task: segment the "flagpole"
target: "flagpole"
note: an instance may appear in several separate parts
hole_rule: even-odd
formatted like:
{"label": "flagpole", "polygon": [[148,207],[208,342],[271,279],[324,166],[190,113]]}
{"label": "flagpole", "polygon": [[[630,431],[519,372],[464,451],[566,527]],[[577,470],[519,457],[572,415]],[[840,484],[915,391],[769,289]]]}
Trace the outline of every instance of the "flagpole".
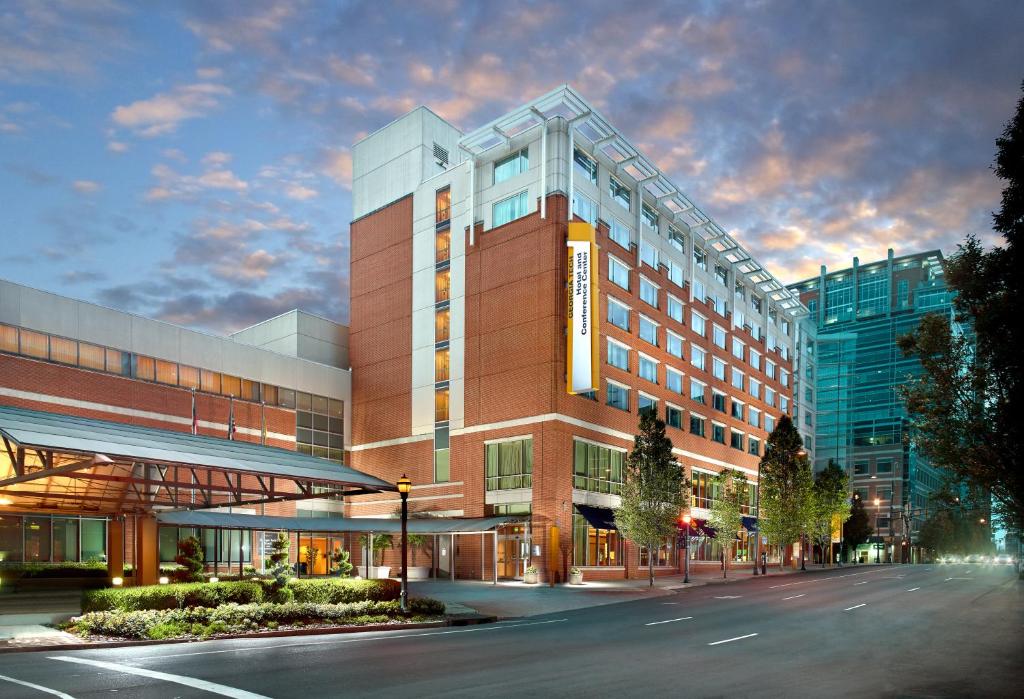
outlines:
{"label": "flagpole", "polygon": [[229,411],[228,434],[228,439],[233,441],[234,437],[235,426],[234,421],[233,394],[229,398]]}
{"label": "flagpole", "polygon": [[267,433],[265,411],[265,402],[261,400],[261,445],[266,447],[266,441]]}
{"label": "flagpole", "polygon": [[193,435],[197,435],[197,423],[196,400],[196,395],[195,388],[191,388],[192,417],[191,430]]}

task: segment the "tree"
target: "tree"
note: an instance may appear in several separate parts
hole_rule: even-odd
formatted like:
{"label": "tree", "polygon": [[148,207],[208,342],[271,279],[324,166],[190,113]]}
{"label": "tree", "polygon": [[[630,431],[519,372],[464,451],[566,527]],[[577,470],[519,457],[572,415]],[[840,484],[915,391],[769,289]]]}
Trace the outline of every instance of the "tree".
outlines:
{"label": "tree", "polygon": [[843,557],[847,548],[855,550],[859,545],[866,543],[874,532],[872,527],[862,499],[854,495],[851,501],[851,508],[850,515],[843,526]]}
{"label": "tree", "polygon": [[790,545],[801,537],[810,517],[813,479],[800,434],[788,415],[783,415],[770,435],[760,464],[759,529],[774,544],[781,547]]}
{"label": "tree", "polygon": [[284,532],[280,532],[278,536],[271,544],[271,552],[268,557],[269,567],[268,571],[272,578],[275,588],[282,590],[292,576],[292,569],[290,563],[290,540]]}
{"label": "tree", "polygon": [[831,553],[832,535],[836,518],[842,525],[850,516],[850,505],[846,498],[849,485],[849,478],[846,472],[830,459],[826,468],[815,474],[812,490],[811,516],[807,527],[812,539],[822,550],[822,566],[826,564],[826,559],[831,562]]}
{"label": "tree", "polygon": [[306,562],[307,566],[306,570],[308,574],[313,575],[316,563],[320,555],[320,549],[315,546],[308,546],[306,552]]}
{"label": "tree", "polygon": [[640,416],[639,433],[635,436],[634,447],[626,459],[624,479],[621,492],[621,506],[615,510],[615,522],[620,531],[632,541],[647,548],[648,553],[649,585],[653,588],[654,574],[654,552],[666,538],[675,537],[678,529],[677,520],[685,505],[684,497],[688,484],[682,468],[672,455],[672,442],[665,434],[665,423],[646,411]]}
{"label": "tree", "polygon": [[708,521],[714,529],[722,550],[723,564],[723,578],[727,577],[728,563],[732,554],[732,546],[742,525],[742,508],[749,502],[748,485],[745,476],[739,471],[727,468],[715,476],[712,482],[713,495]]}
{"label": "tree", "polygon": [[[384,550],[394,547],[393,538],[391,534],[375,534],[370,545],[373,560],[372,565],[377,566],[383,566]],[[360,545],[365,550],[368,540],[368,534],[363,534],[360,538]],[[368,570],[366,575],[370,576]]]}
{"label": "tree", "polygon": [[[1024,228],[1024,97],[1020,99],[1015,114],[996,143],[995,175],[1004,181],[1000,211],[993,213],[994,230],[1001,233],[1006,245],[986,251],[975,236],[971,235],[943,265],[946,282],[953,293],[954,327],[946,317],[927,316],[913,333],[900,339],[901,351],[922,361],[923,374],[904,385],[903,394],[912,423],[917,447],[937,467],[944,468],[962,480],[989,492],[1007,527],[1019,532],[1024,521],[1024,471],[1018,446],[1022,443],[1021,396],[1021,324],[1017,315],[1022,279],[1021,239]],[[958,331],[967,328],[967,338]]]}
{"label": "tree", "polygon": [[328,560],[331,574],[341,577],[349,577],[354,566],[350,563],[350,552],[343,549],[338,549],[328,554]]}
{"label": "tree", "polygon": [[175,562],[182,567],[174,572],[173,576],[176,582],[193,582],[202,581],[205,564],[201,542],[194,535],[178,541]]}

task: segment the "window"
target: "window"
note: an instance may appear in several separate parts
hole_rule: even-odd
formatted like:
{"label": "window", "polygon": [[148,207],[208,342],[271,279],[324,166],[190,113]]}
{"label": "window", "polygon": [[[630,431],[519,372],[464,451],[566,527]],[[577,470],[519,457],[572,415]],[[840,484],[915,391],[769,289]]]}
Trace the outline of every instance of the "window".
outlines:
{"label": "window", "polygon": [[780,382],[782,386],[789,386],[789,372],[784,370],[780,370]]}
{"label": "window", "polygon": [[435,317],[435,342],[444,342],[449,340],[450,313],[449,309],[445,308],[437,311]]}
{"label": "window", "polygon": [[177,385],[178,379],[178,367],[176,363],[163,360],[155,360],[156,377],[156,381],[170,385]]}
{"label": "window", "polygon": [[435,427],[434,436],[434,471],[433,482],[438,483],[448,482],[450,479],[450,457],[449,428],[445,425]]}
{"label": "window", "polygon": [[727,270],[719,265],[715,265],[714,273],[716,278],[718,282],[724,286],[727,286],[728,274]]}
{"label": "window", "polygon": [[670,390],[676,393],[682,394],[683,390],[683,374],[666,366],[666,387]]}
{"label": "window", "polygon": [[450,269],[444,269],[435,272],[435,303],[441,303],[450,300]]}
{"label": "window", "polygon": [[598,165],[597,161],[590,157],[578,148],[574,148],[574,167],[575,175],[596,185],[598,181]]}
{"label": "window", "polygon": [[630,190],[613,177],[609,177],[609,193],[612,198],[626,210],[630,210],[631,206],[631,194]]}
{"label": "window", "polygon": [[682,410],[672,405],[666,405],[666,420],[665,418],[666,425],[680,429],[682,429]]}
{"label": "window", "polygon": [[696,300],[705,301],[706,299],[706,290],[702,281],[693,278],[692,283],[692,298]]}
{"label": "window", "polygon": [[572,518],[573,536],[573,564],[577,566],[618,566],[623,564],[623,537],[616,529],[601,529],[592,527],[586,518],[575,511]]}
{"label": "window", "polygon": [[681,252],[685,249],[685,239],[683,234],[673,226],[670,225],[668,231],[668,238],[671,245]]}
{"label": "window", "polygon": [[713,365],[712,370],[713,376],[717,379],[724,381],[726,380],[726,363],[717,357],[713,357],[712,360]]}
{"label": "window", "polygon": [[706,318],[705,318],[695,311],[691,311],[691,325],[693,332],[702,337],[706,337]]}
{"label": "window", "polygon": [[435,351],[435,382],[449,381],[449,349],[439,349]]}
{"label": "window", "polygon": [[769,360],[765,360],[765,372],[768,378],[775,379],[776,373],[776,364]]}
{"label": "window", "polygon": [[876,463],[876,473],[881,474],[888,474],[892,473],[893,469],[893,462],[890,458],[885,460],[878,460]]}
{"label": "window", "polygon": [[574,191],[573,198],[573,213],[592,225],[596,227],[599,216],[599,207],[594,201],[577,191]]}
{"label": "window", "polygon": [[672,260],[668,260],[668,276],[670,281],[677,286],[682,287],[684,284],[684,277],[683,266]]}
{"label": "window", "polygon": [[732,338],[732,352],[733,356],[741,360],[745,359],[744,358],[744,354],[745,344],[740,340],[736,338]]}
{"label": "window", "polygon": [[714,323],[712,336],[713,342],[717,347],[724,349],[726,348],[726,330]]}
{"label": "window", "polygon": [[21,354],[42,359],[48,359],[48,335],[24,329],[20,329],[20,335],[21,339],[20,348]]}
{"label": "window", "polygon": [[450,220],[451,202],[451,194],[449,186],[436,191],[435,198],[436,223],[441,224]]}
{"label": "window", "polygon": [[702,404],[705,404],[705,399],[706,385],[700,382],[695,379],[691,378],[690,384],[690,399],[695,402]]}
{"label": "window", "polygon": [[743,372],[733,367],[731,373],[731,385],[735,388],[743,390],[744,375]]}
{"label": "window", "polygon": [[715,295],[710,298],[714,311],[722,316],[726,316],[728,309],[727,302],[723,296]]}
{"label": "window", "polygon": [[765,430],[770,433],[774,431],[775,425],[775,418],[772,416],[767,414],[764,416]]}
{"label": "window", "polygon": [[683,341],[681,337],[670,331],[666,331],[666,351],[671,355],[681,359],[683,358]]}
{"label": "window", "polygon": [[657,383],[657,362],[641,354],[639,355],[638,370],[638,374],[641,378],[653,383]]}
{"label": "window", "polygon": [[523,149],[495,162],[494,167],[494,184],[500,183],[524,172],[528,169],[528,149]]}
{"label": "window", "polygon": [[741,421],[744,419],[744,404],[740,401],[734,399],[731,404],[731,416]]}
{"label": "window", "polygon": [[630,290],[629,279],[629,267],[612,256],[608,256],[608,270],[609,280],[615,284],[626,290]]}
{"label": "window", "polygon": [[451,234],[449,228],[445,228],[436,232],[435,239],[435,263],[437,264],[449,261],[451,249],[450,242]]}
{"label": "window", "polygon": [[629,371],[629,348],[609,338],[607,346],[607,360],[609,365],[616,367],[624,371]]}
{"label": "window", "polygon": [[573,487],[582,490],[616,495],[620,493],[624,472],[626,452],[576,439],[574,443],[573,476],[574,474]]}
{"label": "window", "polygon": [[642,216],[643,220],[649,227],[655,231],[658,231],[658,214],[656,210],[645,203],[642,206]]}
{"label": "window", "polygon": [[761,411],[753,407],[748,407],[748,423],[755,427],[760,427],[761,417]]}
{"label": "window", "polygon": [[631,229],[627,226],[616,219],[612,218],[609,229],[609,236],[611,240],[627,250],[630,248],[631,234]]}
{"label": "window", "polygon": [[641,416],[647,414],[655,417],[657,413],[657,400],[642,393],[640,393],[638,399],[638,412]]}
{"label": "window", "polygon": [[715,494],[714,474],[700,472],[693,470],[691,476],[691,506],[697,508],[710,509],[714,501],[716,493]]}
{"label": "window", "polygon": [[761,382],[754,379],[750,378],[748,382],[748,390],[751,396],[755,398],[760,399],[761,387]]}
{"label": "window", "polygon": [[640,279],[640,299],[654,308],[659,308],[658,299],[658,286],[649,281],[645,277],[641,276]]}
{"label": "window", "polygon": [[748,361],[751,366],[756,370],[760,370],[761,360],[761,355],[757,352],[752,349],[748,349]]}
{"label": "window", "polygon": [[449,420],[449,390],[446,388],[435,390],[435,422],[442,422]]}
{"label": "window", "polygon": [[854,475],[867,475],[869,471],[869,466],[868,462],[864,461],[854,462]]}
{"label": "window", "polygon": [[739,300],[744,300],[746,296],[745,287],[738,280],[734,285],[734,296]]}
{"label": "window", "polygon": [[756,456],[760,456],[760,440],[756,438],[752,437],[748,437],[748,453]]}
{"label": "window", "polygon": [[779,401],[780,409],[785,413],[789,413],[789,398],[783,395],[779,395]]}
{"label": "window", "polygon": [[752,321],[749,327],[749,331],[751,335],[755,340],[760,341],[762,336],[762,330],[760,324]]}
{"label": "window", "polygon": [[667,313],[670,318],[681,324],[684,322],[683,312],[683,303],[678,299],[671,295],[667,295]]}
{"label": "window", "polygon": [[532,487],[532,438],[525,438],[485,445],[485,489],[489,491]]}
{"label": "window", "polygon": [[733,318],[733,327],[739,328],[744,327],[745,323],[745,318],[743,312],[737,308],[735,308]]}
{"label": "window", "polygon": [[492,227],[496,227],[525,216],[528,214],[528,192],[525,190],[519,193],[498,202],[493,205],[492,214]]}
{"label": "window", "polygon": [[699,248],[693,247],[693,253],[694,263],[696,267],[706,271],[707,269],[707,257],[705,252]]}
{"label": "window", "polygon": [[639,322],[639,335],[641,339],[651,344],[656,346],[658,345],[657,336],[657,323],[641,315]]}
{"label": "window", "polygon": [[658,249],[644,240],[641,244],[641,262],[646,264],[652,268],[657,269],[659,260]]}
{"label": "window", "polygon": [[725,426],[721,424],[712,422],[712,434],[711,439],[716,442],[723,444],[725,444]]}
{"label": "window", "polygon": [[97,370],[104,371],[105,367],[105,352],[103,347],[89,344],[84,342],[79,342],[79,365],[83,367]]}
{"label": "window", "polygon": [[50,336],[50,360],[57,362],[72,365],[78,364],[78,344],[76,341],[54,336]]}
{"label": "window", "polygon": [[629,331],[630,327],[629,319],[630,317],[630,312],[627,306],[609,297],[607,307],[607,319],[609,323],[624,330]]}
{"label": "window", "polygon": [[706,351],[694,345],[691,345],[691,364],[701,370],[706,370]]}
{"label": "window", "polygon": [[726,395],[717,391],[712,391],[712,407],[716,410],[722,412],[726,412]]}
{"label": "window", "polygon": [[731,447],[740,451],[744,451],[743,438],[743,433],[734,430],[730,430],[730,445]]}
{"label": "window", "polygon": [[689,423],[689,430],[691,434],[703,437],[705,436],[705,418],[691,413]]}
{"label": "window", "polygon": [[625,411],[629,412],[629,388],[607,381],[606,398],[607,405]]}

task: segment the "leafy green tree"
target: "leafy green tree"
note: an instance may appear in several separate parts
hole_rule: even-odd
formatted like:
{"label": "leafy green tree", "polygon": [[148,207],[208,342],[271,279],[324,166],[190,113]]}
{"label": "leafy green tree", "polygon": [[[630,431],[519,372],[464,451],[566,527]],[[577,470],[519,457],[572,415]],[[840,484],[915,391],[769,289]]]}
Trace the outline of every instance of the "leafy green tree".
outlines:
{"label": "leafy green tree", "polygon": [[811,513],[813,477],[800,434],[788,415],[783,415],[768,438],[760,466],[760,509],[759,526],[762,532],[775,545],[785,547],[798,540],[804,532]]}
{"label": "leafy green tree", "polygon": [[[394,541],[392,535],[388,534],[374,534],[370,547],[372,550],[373,566],[383,566],[384,550],[394,548]],[[368,538],[369,534],[363,534],[360,538],[360,545],[365,550],[367,546]]]}
{"label": "leafy green tree", "polygon": [[849,484],[848,474],[830,459],[826,468],[815,474],[812,490],[811,515],[807,526],[812,539],[822,550],[822,566],[831,561],[831,547],[834,521],[838,518],[841,525],[850,517],[850,505],[847,499]]}
{"label": "leafy green tree", "polygon": [[306,550],[306,555],[307,573],[311,575],[314,573],[315,566],[320,556],[320,549],[315,546],[309,546]]}
{"label": "leafy green tree", "polygon": [[685,505],[684,495],[689,487],[682,468],[672,455],[672,442],[665,434],[665,423],[648,412],[640,417],[639,432],[635,437],[634,447],[626,459],[624,479],[621,492],[621,506],[615,510],[616,525],[625,536],[648,550],[649,586],[654,587],[654,552],[666,538],[677,536],[678,518]]}
{"label": "leafy green tree", "polygon": [[290,562],[290,539],[284,532],[280,532],[278,536],[271,544],[271,551],[268,557],[268,571],[273,580],[275,588],[282,590],[292,576],[292,570]]}
{"label": "leafy green tree", "polygon": [[745,475],[736,470],[726,468],[713,478],[712,485],[714,495],[709,514],[708,521],[715,530],[717,538],[722,550],[723,564],[723,578],[727,577],[728,566],[737,535],[742,525],[742,508],[749,501],[748,484]]}
{"label": "leafy green tree", "polygon": [[867,512],[862,499],[856,496],[851,499],[850,515],[843,526],[843,558],[847,549],[854,550],[862,544],[866,543],[874,532]]}
{"label": "leafy green tree", "polygon": [[205,568],[204,557],[201,542],[194,535],[177,541],[177,554],[174,561],[182,567],[173,572],[172,576],[176,582],[198,582],[204,579],[202,574]]}
{"label": "leafy green tree", "polygon": [[1006,245],[986,251],[977,238],[971,235],[943,265],[945,278],[954,295],[955,326],[945,316],[926,316],[915,331],[899,341],[905,355],[919,358],[924,372],[904,386],[903,395],[915,429],[916,445],[933,465],[948,470],[958,478],[989,492],[1007,527],[1019,532],[1024,521],[1024,472],[1019,445],[1024,442],[1021,391],[1022,324],[1016,310],[1022,295],[1021,237],[1024,232],[1024,96],[997,143],[994,172],[1004,183],[1000,210],[993,215],[994,229],[1002,235]]}
{"label": "leafy green tree", "polygon": [[353,565],[350,561],[350,551],[342,549],[338,549],[328,554],[328,559],[330,567],[330,574],[341,577],[349,577],[353,569]]}

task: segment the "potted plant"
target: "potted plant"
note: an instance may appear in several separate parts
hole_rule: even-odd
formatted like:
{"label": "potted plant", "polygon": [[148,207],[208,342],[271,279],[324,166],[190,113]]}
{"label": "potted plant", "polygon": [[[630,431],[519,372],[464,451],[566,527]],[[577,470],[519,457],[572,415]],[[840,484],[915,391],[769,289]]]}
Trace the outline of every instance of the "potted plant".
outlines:
{"label": "potted plant", "polygon": [[524,583],[529,584],[536,584],[538,581],[538,574],[539,572],[537,566],[532,565],[525,568],[524,579]]}
{"label": "potted plant", "polygon": [[315,571],[315,567],[320,555],[320,551],[318,547],[314,546],[311,546],[307,548],[305,556],[307,565],[306,570],[306,575],[313,575]]}
{"label": "potted plant", "polygon": [[[383,565],[384,553],[386,549],[394,548],[393,537],[389,534],[374,534],[371,541],[369,543],[372,553],[373,562],[367,567],[365,560],[361,571],[366,578],[388,578],[390,571],[390,566]],[[360,544],[364,551],[368,544],[368,534],[363,534],[360,538]]]}
{"label": "potted plant", "polygon": [[408,543],[411,553],[411,564],[408,569],[408,579],[412,580],[421,579],[428,579],[430,572],[430,566],[417,566],[417,552],[425,548],[429,541],[427,536],[420,534],[408,534]]}
{"label": "potted plant", "polygon": [[575,566],[574,566],[569,569],[569,584],[574,585],[583,585],[583,574],[581,569]]}

